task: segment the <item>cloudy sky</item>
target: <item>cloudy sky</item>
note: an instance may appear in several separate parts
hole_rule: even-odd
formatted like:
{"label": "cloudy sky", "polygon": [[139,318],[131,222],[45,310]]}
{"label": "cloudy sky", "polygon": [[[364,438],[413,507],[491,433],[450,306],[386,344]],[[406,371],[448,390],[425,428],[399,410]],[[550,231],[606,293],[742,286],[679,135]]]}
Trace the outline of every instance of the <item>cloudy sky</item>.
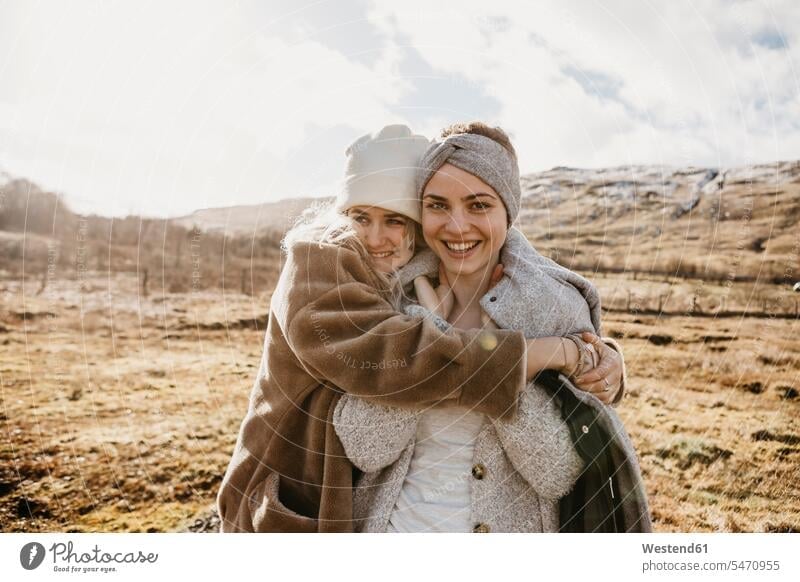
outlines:
{"label": "cloudy sky", "polygon": [[388,123],[404,122],[429,137],[452,121],[479,119],[508,129],[519,151],[523,173],[558,166],[596,167],[629,164],[658,164],[724,166],[800,158],[800,3],[793,0],[553,1],[460,0],[456,2],[347,0],[232,2],[80,2],[0,0],[0,169],[60,192],[77,211],[110,214],[180,215],[199,208],[333,194],[343,165],[345,147],[358,136]]}

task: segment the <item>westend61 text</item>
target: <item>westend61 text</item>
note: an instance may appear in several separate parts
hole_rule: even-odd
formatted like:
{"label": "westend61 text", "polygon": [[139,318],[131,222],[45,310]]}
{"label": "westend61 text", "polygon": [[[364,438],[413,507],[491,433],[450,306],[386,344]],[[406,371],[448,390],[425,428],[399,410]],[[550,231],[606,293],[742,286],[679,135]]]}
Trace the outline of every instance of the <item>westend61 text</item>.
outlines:
{"label": "westend61 text", "polygon": [[681,545],[675,545],[667,544],[663,545],[647,544],[642,544],[643,552],[646,553],[676,553],[680,554],[685,553],[708,553],[707,543],[702,544],[696,543],[695,544]]}
{"label": "westend61 text", "polygon": [[130,552],[125,553],[121,552],[111,553],[103,552],[96,544],[90,552],[76,553],[73,550],[73,544],[71,541],[66,544],[62,543],[54,543],[50,548],[53,558],[54,563],[58,560],[69,563],[96,563],[100,564],[117,563],[153,563],[157,561],[158,557],[158,553],[151,553],[145,554],[140,551],[138,553]]}

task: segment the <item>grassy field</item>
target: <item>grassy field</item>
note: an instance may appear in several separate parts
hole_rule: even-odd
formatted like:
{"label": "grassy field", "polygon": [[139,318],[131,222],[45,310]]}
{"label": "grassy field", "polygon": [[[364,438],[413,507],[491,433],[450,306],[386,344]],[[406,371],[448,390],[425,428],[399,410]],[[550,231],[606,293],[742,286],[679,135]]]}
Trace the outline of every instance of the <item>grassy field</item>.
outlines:
{"label": "grassy field", "polygon": [[[136,274],[87,274],[82,285],[72,279],[52,280],[40,293],[38,281],[0,280],[3,309],[0,336],[0,531],[173,531],[208,528],[211,507],[234,444],[260,358],[269,293],[256,296],[214,290],[141,296]],[[716,285],[685,279],[623,275],[592,275],[607,307],[604,332],[622,339],[628,370],[630,388],[619,410],[639,451],[656,531],[800,531],[800,325],[791,316],[794,301],[773,285],[754,291],[753,284]],[[695,313],[690,310],[699,285],[706,290]],[[773,292],[775,301],[748,300]],[[666,315],[653,312],[660,298]],[[724,310],[718,305],[721,296],[728,298]]]}

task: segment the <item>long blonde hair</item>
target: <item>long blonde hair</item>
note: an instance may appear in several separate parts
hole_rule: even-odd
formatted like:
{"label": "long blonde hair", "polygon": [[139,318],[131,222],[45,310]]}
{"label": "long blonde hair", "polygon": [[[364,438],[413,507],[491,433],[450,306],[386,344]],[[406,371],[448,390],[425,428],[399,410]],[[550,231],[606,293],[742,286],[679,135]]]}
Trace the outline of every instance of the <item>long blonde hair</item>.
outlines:
{"label": "long blonde hair", "polygon": [[[316,203],[305,210],[286,234],[281,242],[282,248],[286,251],[298,242],[310,242],[334,244],[356,251],[366,266],[379,292],[387,298],[394,308],[399,310],[402,304],[407,298],[397,277],[392,273],[385,273],[377,270],[366,248],[353,226],[351,219],[346,215],[336,210],[332,201],[327,203]],[[417,244],[423,245],[420,234],[419,224],[409,218],[410,225],[406,235],[411,238],[409,244],[414,245],[414,252],[418,249]]]}

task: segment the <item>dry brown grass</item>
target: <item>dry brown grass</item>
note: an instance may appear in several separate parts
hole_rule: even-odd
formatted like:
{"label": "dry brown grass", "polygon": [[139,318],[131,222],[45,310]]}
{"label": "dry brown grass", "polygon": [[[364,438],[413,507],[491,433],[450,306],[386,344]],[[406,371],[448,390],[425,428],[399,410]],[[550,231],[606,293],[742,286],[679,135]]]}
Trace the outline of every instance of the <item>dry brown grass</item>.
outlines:
{"label": "dry brown grass", "polygon": [[[222,292],[136,297],[136,277],[120,276],[115,280],[92,279],[93,293],[79,294],[76,281],[53,284],[43,296],[22,298],[19,283],[6,283],[3,299],[10,312],[28,316],[9,315],[3,323],[6,330],[0,337],[0,430],[3,436],[0,452],[0,530],[9,531],[171,531],[211,503],[228,460],[260,356],[263,331],[239,328],[196,331],[205,324],[263,317],[268,305],[268,295],[253,297]],[[81,299],[86,310],[81,318]],[[48,311],[56,316],[37,315]]]}
{"label": "dry brown grass", "polygon": [[[690,317],[644,317],[614,314],[608,326],[616,336],[622,334],[632,389],[621,411],[638,449],[652,506],[657,531],[770,531],[788,529],[800,532],[800,400],[797,396],[800,344],[795,337],[797,321],[744,318],[701,320]],[[789,366],[762,365],[760,358],[765,352],[785,358]],[[665,345],[663,338],[673,338]]]}
{"label": "dry brown grass", "polygon": [[[8,307],[0,336],[0,428],[4,436],[0,450],[0,521],[3,531],[170,531],[182,529],[211,506],[234,444],[261,353],[263,327],[252,329],[267,312],[269,293],[252,296],[210,290],[196,293],[138,296],[135,275],[89,278],[82,294],[75,281],[54,281],[41,296],[23,294],[20,282],[3,282],[2,301]],[[640,456],[657,531],[753,531],[800,530],[800,368],[796,321],[775,319],[668,317],[612,312],[606,318],[606,332],[622,338],[630,377],[629,392],[620,409]],[[614,286],[624,282],[610,277],[596,279],[605,295],[614,298]]]}

